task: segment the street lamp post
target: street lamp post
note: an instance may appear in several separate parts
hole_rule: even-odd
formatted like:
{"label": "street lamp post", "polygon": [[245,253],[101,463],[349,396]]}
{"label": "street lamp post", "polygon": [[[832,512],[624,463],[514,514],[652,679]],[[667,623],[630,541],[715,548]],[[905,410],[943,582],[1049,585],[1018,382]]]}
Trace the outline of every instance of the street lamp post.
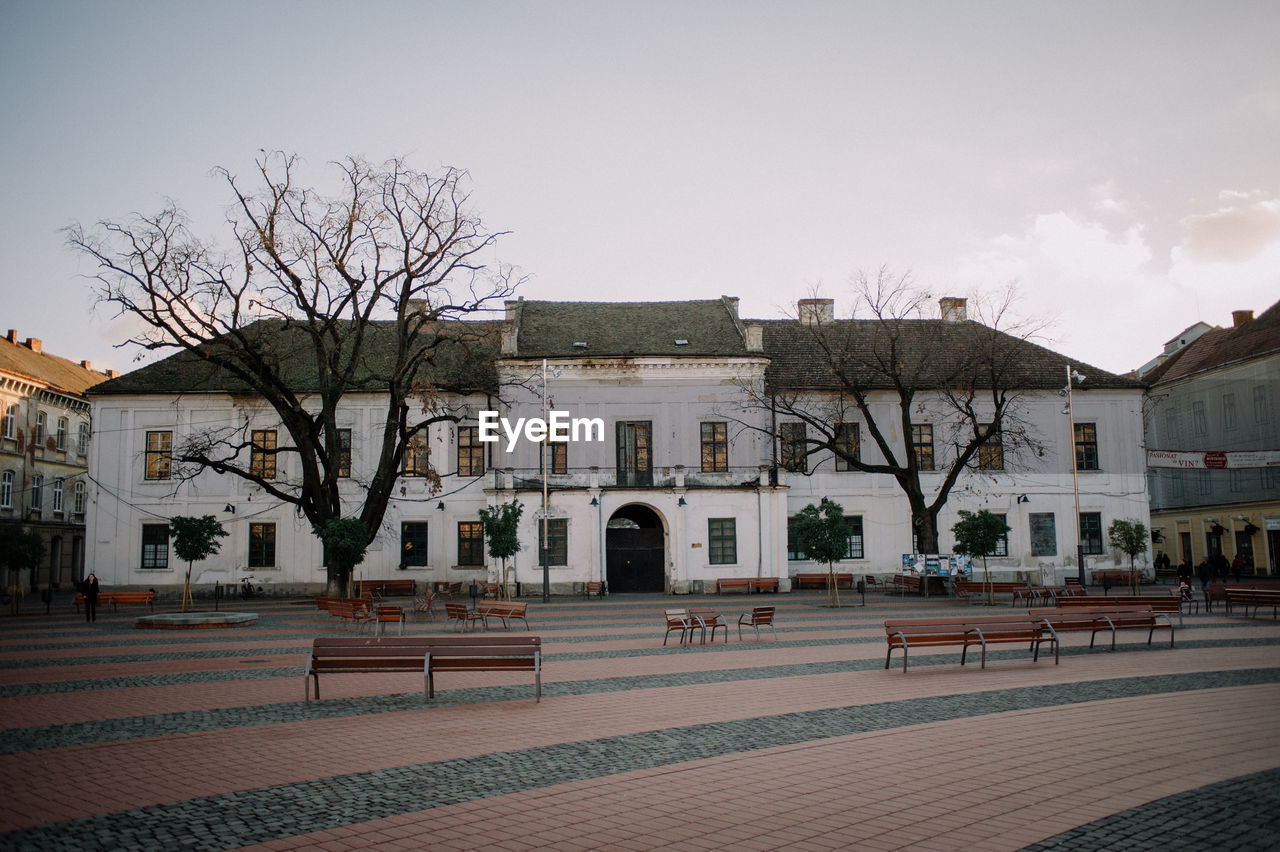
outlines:
{"label": "street lamp post", "polygon": [[1067,400],[1067,406],[1063,413],[1068,414],[1070,423],[1069,430],[1072,465],[1074,505],[1077,529],[1077,553],[1078,581],[1083,589],[1086,582],[1084,560],[1083,535],[1081,522],[1078,480],[1078,461],[1073,402],[1073,382],[1083,383],[1086,377],[1066,364],[1066,383],[1064,390]]}

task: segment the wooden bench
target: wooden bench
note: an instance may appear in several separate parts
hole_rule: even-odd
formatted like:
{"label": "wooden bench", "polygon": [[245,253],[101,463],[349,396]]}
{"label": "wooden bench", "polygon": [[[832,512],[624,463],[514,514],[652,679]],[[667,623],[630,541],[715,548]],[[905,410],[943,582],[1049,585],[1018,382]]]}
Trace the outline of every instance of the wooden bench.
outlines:
{"label": "wooden bench", "polygon": [[920,575],[902,574],[894,574],[891,579],[892,586],[897,589],[900,595],[904,594],[909,590],[915,593],[921,593],[923,586],[923,579]]}
{"label": "wooden bench", "polygon": [[509,620],[517,620],[525,622],[526,630],[530,630],[526,616],[527,602],[489,602],[477,604],[477,612],[483,621],[485,628],[488,629],[490,618],[501,619],[505,629],[509,629]]}
{"label": "wooden bench", "polygon": [[774,618],[776,607],[772,606],[759,606],[753,608],[751,612],[742,614],[737,622],[739,635],[741,641],[743,626],[748,626],[754,629],[756,633],[757,641],[759,640],[759,628],[766,625],[773,633],[775,641],[777,639]]}
{"label": "wooden bench", "polygon": [[761,592],[770,591],[778,594],[780,586],[780,578],[776,577],[759,577],[750,579],[750,592]]}
{"label": "wooden bench", "polygon": [[373,611],[371,620],[376,626],[379,635],[383,632],[383,624],[399,624],[399,633],[403,634],[405,615],[404,609],[400,606],[394,605],[377,605]]}
{"label": "wooden bench", "polygon": [[[99,607],[111,606],[113,612],[117,612],[119,604],[146,604],[150,610],[154,613],[154,602],[155,594],[153,590],[143,591],[116,591],[99,593],[97,602]],[[84,601],[84,595],[78,592],[73,602],[78,613]]]}
{"label": "wooden bench", "polygon": [[434,696],[434,682],[436,673],[465,671],[480,672],[500,671],[505,672],[528,671],[533,673],[535,682],[535,700],[540,702],[541,688],[541,668],[540,637],[532,636],[480,636],[428,648],[426,665],[428,700]]}
{"label": "wooden bench", "polygon": [[401,578],[397,579],[377,580],[361,580],[354,583],[354,590],[360,597],[375,592],[384,597],[389,596],[413,596],[416,591],[416,582],[411,578]]}
{"label": "wooden bench", "polygon": [[[1131,583],[1131,575],[1129,570],[1104,569],[1092,571],[1090,575],[1091,585],[1107,587],[1129,587]],[[1139,586],[1142,582],[1141,573],[1135,570],[1133,573]]]}
{"label": "wooden bench", "polygon": [[535,698],[540,701],[540,637],[475,636],[466,638],[434,637],[317,638],[309,652],[304,669],[305,695],[309,702],[312,682],[319,700],[319,674],[376,672],[380,673],[409,672],[422,673],[424,680],[424,699],[434,698],[434,674],[439,671],[531,671],[535,675]]}
{"label": "wooden bench", "polygon": [[989,644],[1006,643],[1028,644],[1033,651],[1033,661],[1037,661],[1041,643],[1050,642],[1055,654],[1055,666],[1059,661],[1059,647],[1058,638],[1052,626],[1043,619],[1025,615],[1012,614],[1005,616],[925,618],[884,621],[888,647],[885,668],[889,668],[893,649],[900,648],[903,654],[903,671],[907,670],[909,648],[961,645],[962,649],[961,666],[965,663],[968,646],[979,645],[982,650],[982,667],[985,668],[986,649]]}
{"label": "wooden bench", "polygon": [[1155,612],[1150,605],[1128,606],[1074,606],[1061,609],[1029,612],[1033,617],[1042,619],[1058,632],[1087,630],[1091,632],[1090,648],[1094,647],[1097,632],[1111,630],[1111,650],[1115,650],[1116,632],[1121,629],[1149,629],[1148,644],[1151,644],[1155,629],[1166,625],[1170,630],[1170,647],[1174,646],[1174,626],[1168,614]]}
{"label": "wooden bench", "polygon": [[751,589],[751,578],[718,578],[716,581],[716,590],[717,594],[721,594],[727,591],[739,591],[750,593]]}
{"label": "wooden bench", "polygon": [[584,584],[583,595],[588,599],[593,593],[598,597],[603,597],[605,589],[605,583],[602,581],[588,581]]}
{"label": "wooden bench", "polygon": [[461,595],[463,583],[459,582],[437,582],[435,590],[436,594],[443,597],[451,597],[454,595]]}
{"label": "wooden bench", "polygon": [[1031,598],[1030,589],[1025,582],[1017,581],[997,581],[985,582],[977,580],[957,580],[955,584],[956,596],[960,598],[967,598],[971,602],[984,600],[989,589],[993,600],[996,594],[1011,594],[1011,601],[1015,604],[1020,598],[1025,600]]}
{"label": "wooden bench", "polygon": [[[798,573],[793,578],[793,589],[809,588],[827,589],[829,573]],[[853,585],[853,573],[835,573],[836,587],[850,589]]]}
{"label": "wooden bench", "polygon": [[1232,607],[1238,605],[1244,607],[1248,616],[1248,607],[1253,606],[1253,617],[1257,616],[1258,608],[1272,606],[1274,620],[1280,608],[1280,589],[1257,589],[1233,587],[1225,587],[1224,592],[1226,611],[1229,615]]}
{"label": "wooden bench", "polygon": [[445,602],[446,622],[457,622],[456,628],[465,631],[470,629],[477,623],[484,624],[484,616],[477,611],[469,609],[464,603]]}
{"label": "wooden bench", "polygon": [[1076,607],[1134,607],[1149,606],[1154,613],[1178,614],[1180,619],[1178,626],[1182,626],[1183,602],[1177,593],[1166,593],[1164,594],[1129,596],[1100,596],[1092,595],[1059,597],[1056,601],[1056,607],[1060,609]]}
{"label": "wooden bench", "polygon": [[333,599],[328,606],[330,615],[340,619],[344,625],[351,624],[361,630],[365,624],[374,622],[374,615],[369,603],[363,598],[356,599]]}

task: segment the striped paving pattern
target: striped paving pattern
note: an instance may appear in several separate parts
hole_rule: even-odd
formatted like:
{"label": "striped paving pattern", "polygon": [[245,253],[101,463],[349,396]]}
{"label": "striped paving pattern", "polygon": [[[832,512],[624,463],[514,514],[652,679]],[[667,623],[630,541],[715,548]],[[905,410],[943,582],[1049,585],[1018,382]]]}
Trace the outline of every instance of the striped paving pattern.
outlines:
{"label": "striped paving pattern", "polygon": [[[884,667],[883,619],[987,610],[965,604],[874,595],[865,607],[827,608],[822,593],[691,598],[638,596],[528,603],[531,627],[544,641],[543,701],[535,704],[527,674],[459,673],[440,678],[432,706],[423,705],[420,675],[330,675],[321,701],[303,702],[302,663],[312,638],[344,632],[309,602],[253,602],[260,621],[252,627],[218,631],[138,631],[124,611],[85,625],[70,609],[0,620],[0,848],[25,849],[435,849],[652,849],[665,848],[824,849],[1091,849],[1171,846],[1176,838],[1159,828],[1186,797],[1223,798],[1238,814],[1243,789],[1267,805],[1210,832],[1220,842],[1231,832],[1239,849],[1275,835],[1273,793],[1280,770],[1280,728],[1272,720],[1280,692],[1280,624],[1213,614],[1188,616],[1172,650],[1138,631],[1122,636],[1120,651],[1089,650],[1083,634],[1065,636],[1060,666],[1009,647],[988,654],[988,669],[958,665],[959,650],[913,655],[911,671]],[[662,644],[662,608],[689,604],[717,607],[729,620],[759,602],[778,605],[778,641],[767,635],[687,648]],[[408,633],[447,633],[438,620],[408,624]]]}

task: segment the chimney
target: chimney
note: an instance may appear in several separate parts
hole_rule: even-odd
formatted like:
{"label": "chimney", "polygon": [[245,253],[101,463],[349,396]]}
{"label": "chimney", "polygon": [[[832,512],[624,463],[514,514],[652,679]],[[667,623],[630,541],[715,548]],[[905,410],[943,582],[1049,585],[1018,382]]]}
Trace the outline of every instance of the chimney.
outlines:
{"label": "chimney", "polygon": [[17,344],[18,342],[18,333],[16,329],[8,329],[7,339],[10,343]]}
{"label": "chimney", "polygon": [[747,324],[745,327],[745,346],[748,352],[763,352],[763,327],[759,324]]}
{"label": "chimney", "polygon": [[953,297],[944,297],[940,299],[941,316],[943,320],[947,322],[963,322],[967,320],[967,310],[966,306],[967,302],[966,298]]}
{"label": "chimney", "polygon": [[83,360],[79,363],[81,367],[86,370],[92,370],[92,366],[90,360]]}
{"label": "chimney", "polygon": [[113,379],[119,377],[121,373],[117,370],[111,369],[107,369],[102,372],[107,377]]}
{"label": "chimney", "polygon": [[1236,310],[1232,311],[1233,323],[1233,328],[1238,328],[1253,320],[1253,310]]}
{"label": "chimney", "polygon": [[834,299],[811,298],[798,300],[797,306],[799,319],[801,323],[807,326],[819,325],[834,322]]}
{"label": "chimney", "polygon": [[28,338],[24,344],[25,346],[35,353],[40,354],[42,350],[42,340],[35,338]]}

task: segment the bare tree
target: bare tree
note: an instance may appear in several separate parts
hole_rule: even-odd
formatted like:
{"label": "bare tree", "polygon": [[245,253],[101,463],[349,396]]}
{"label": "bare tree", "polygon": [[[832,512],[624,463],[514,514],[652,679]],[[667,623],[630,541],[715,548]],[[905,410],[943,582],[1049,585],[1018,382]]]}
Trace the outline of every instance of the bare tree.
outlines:
{"label": "bare tree", "polygon": [[[1038,328],[1023,327],[1014,335],[998,328],[1009,319],[1012,287],[994,304],[976,306],[984,321],[924,321],[931,295],[914,287],[909,276],[882,268],[873,276],[858,272],[850,279],[855,299],[854,320],[837,320],[819,314],[765,329],[775,340],[766,348],[781,353],[767,370],[765,386],[746,389],[749,408],[769,410],[770,432],[786,421],[804,423],[803,438],[780,433],[781,465],[807,473],[812,455],[829,452],[847,469],[893,477],[906,497],[920,552],[938,552],[938,516],[961,477],[975,466],[997,471],[1009,470],[1023,453],[1040,454],[1040,447],[1020,404],[1023,389],[1043,384],[1031,374],[1027,351],[1046,352],[1026,341]],[[925,472],[938,474],[935,485],[927,492],[922,476]],[[912,439],[931,434],[928,451]],[[867,441],[875,447],[875,454],[862,452]]]}
{"label": "bare tree", "polygon": [[[286,434],[274,448],[255,441],[249,424],[189,433],[174,451],[174,476],[187,479],[204,470],[240,477],[300,511],[316,526],[345,515],[338,480],[349,475],[350,451],[335,415],[344,396],[356,390],[386,393],[386,408],[374,439],[376,460],[371,477],[360,483],[363,499],[357,513],[372,538],[377,534],[406,451],[430,423],[459,417],[443,403],[447,391],[464,392],[490,385],[494,324],[458,321],[510,296],[518,282],[511,268],[485,262],[497,238],[468,207],[467,173],[450,167],[435,175],[413,170],[398,158],[376,166],[353,156],[336,164],[341,186],[332,197],[296,184],[297,157],[274,151],[260,156],[250,190],[225,168],[215,172],[228,185],[233,202],[228,217],[232,249],[223,250],[193,233],[183,212],[171,203],[156,215],[68,228],[68,244],[96,263],[99,301],[140,322],[142,330],[126,342],[148,351],[177,350],[180,354],[164,361],[205,377],[207,387],[244,397],[273,411]],[[332,589],[346,580],[332,564],[328,578]],[[284,477],[275,463],[279,457],[295,458]]]}

